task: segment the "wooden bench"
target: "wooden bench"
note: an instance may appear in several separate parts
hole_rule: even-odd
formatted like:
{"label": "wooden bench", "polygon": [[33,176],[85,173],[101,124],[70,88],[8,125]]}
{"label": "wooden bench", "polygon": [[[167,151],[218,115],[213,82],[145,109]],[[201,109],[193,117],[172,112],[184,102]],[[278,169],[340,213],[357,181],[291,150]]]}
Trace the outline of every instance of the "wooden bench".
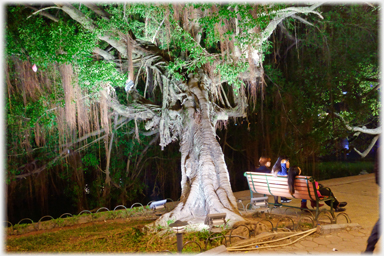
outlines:
{"label": "wooden bench", "polygon": [[[291,198],[312,200],[316,201],[316,211],[315,220],[317,220],[320,212],[318,206],[319,202],[328,201],[334,202],[334,197],[323,197],[319,198],[317,194],[317,189],[314,182],[313,178],[309,176],[297,176],[294,183],[295,188],[295,192],[292,196],[289,192],[288,184],[288,180],[287,176],[278,176],[276,177],[272,174],[267,173],[249,172],[245,172],[244,175],[247,179],[250,190],[251,198],[251,203],[254,197],[254,193],[257,193],[267,195],[285,197]],[[334,221],[335,219],[334,211],[333,207],[330,207],[330,212]],[[279,204],[279,206],[298,208],[303,209],[303,208],[282,204]],[[268,203],[272,205],[276,205],[278,204],[272,203]]]}

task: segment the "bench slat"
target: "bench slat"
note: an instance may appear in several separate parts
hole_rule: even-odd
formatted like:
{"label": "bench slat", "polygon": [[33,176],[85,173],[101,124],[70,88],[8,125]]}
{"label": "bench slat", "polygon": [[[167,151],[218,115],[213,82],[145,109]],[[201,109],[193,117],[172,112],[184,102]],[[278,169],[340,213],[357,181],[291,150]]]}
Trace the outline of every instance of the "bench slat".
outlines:
{"label": "bench slat", "polygon": [[[258,176],[262,176],[275,177],[275,175],[271,173],[267,173],[251,172],[245,172],[246,175]],[[309,176],[298,175],[298,176],[295,177],[297,178],[308,179],[311,177]],[[288,177],[286,176],[282,176],[278,175],[277,177]]]}
{"label": "bench slat", "polygon": [[[288,189],[288,184],[286,183],[276,183],[270,182],[268,183],[265,181],[262,182],[258,181],[251,180],[250,182],[248,179],[248,183],[252,185],[253,184],[256,186],[261,186],[280,187]],[[308,186],[311,191],[314,191],[313,185],[310,182],[308,185],[303,183],[296,183],[295,181],[294,187],[295,185],[295,189],[302,190],[307,190]]]}
{"label": "bench slat", "polygon": [[[269,190],[271,194],[275,193],[285,193],[290,194],[288,189],[282,188],[269,188],[269,189],[265,187],[264,188],[260,187],[255,189],[257,190],[252,192],[262,193],[259,191],[267,191],[269,195]],[[295,190],[295,193],[293,194],[298,194],[309,195],[308,191],[303,191]]]}
{"label": "bench slat", "polygon": [[[295,186],[307,186],[307,184],[310,184],[312,187],[312,183],[308,180],[309,181],[303,180],[295,180]],[[273,181],[272,181],[268,179],[268,183],[273,184],[289,185],[288,184],[287,177],[285,180]],[[265,179],[255,179],[252,177],[253,178],[248,178],[248,181],[251,181],[261,183],[267,183],[267,180]]]}
{"label": "bench slat", "polygon": [[[292,195],[286,191],[277,191],[271,190],[272,194],[273,195],[277,196],[281,196],[285,197],[292,198],[306,199],[311,200],[311,197],[308,194],[296,193],[296,190],[292,197]],[[260,190],[262,189],[258,190],[258,193],[265,194],[271,195],[270,194],[270,193],[267,189],[265,190]],[[315,197],[312,197],[312,199],[316,200],[315,199]]]}
{"label": "bench slat", "polygon": [[[288,189],[288,185],[287,181],[279,183],[271,182],[264,181],[256,180],[248,180],[249,184],[252,185],[254,184],[254,186],[266,186],[267,188],[268,184],[270,187],[284,187]],[[307,187],[307,183],[300,182],[296,182],[295,180],[295,185],[294,183],[295,189],[301,190],[305,189],[306,191],[308,188],[309,187],[311,191],[314,191],[312,183],[308,183],[308,185]]]}
{"label": "bench slat", "polygon": [[[274,189],[278,188],[283,189],[287,191],[289,191],[288,185],[283,186],[283,185],[272,184],[260,183],[249,183],[249,185],[253,192],[255,192],[257,191],[254,191],[255,187],[258,192],[259,189],[257,188],[264,188],[268,189],[268,184],[270,189]],[[300,193],[304,193],[308,194],[308,188],[303,186],[295,186],[295,191],[299,191]],[[314,194],[314,190],[312,187],[312,185],[310,185],[309,189],[309,193],[312,194]]]}
{"label": "bench slat", "polygon": [[[247,179],[251,179],[255,181],[265,181],[268,179],[269,182],[272,183],[287,183],[287,177],[281,176],[280,177],[266,176],[267,177],[263,176],[247,175]],[[309,179],[300,178],[296,178],[294,182],[306,184],[308,179],[309,184],[310,183]]]}

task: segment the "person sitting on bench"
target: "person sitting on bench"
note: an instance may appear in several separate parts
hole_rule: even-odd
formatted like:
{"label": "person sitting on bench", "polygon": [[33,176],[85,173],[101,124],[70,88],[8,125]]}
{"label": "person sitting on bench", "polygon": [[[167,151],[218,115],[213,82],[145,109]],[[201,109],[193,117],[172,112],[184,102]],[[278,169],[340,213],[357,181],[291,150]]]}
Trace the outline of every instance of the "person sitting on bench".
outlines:
{"label": "person sitting on bench", "polygon": [[[280,176],[288,176],[287,171],[289,167],[289,161],[288,157],[284,156],[280,156],[277,160],[272,168],[272,173],[275,176],[279,175]],[[285,197],[281,197],[281,203],[288,203],[292,200]],[[278,201],[278,196],[274,196],[275,205],[276,204],[280,204]]]}
{"label": "person sitting on bench", "polygon": [[[324,196],[329,197],[333,197],[334,199],[333,206],[331,206],[331,201],[325,201],[326,204],[334,208],[335,212],[339,212],[344,211],[347,209],[341,207],[345,207],[347,204],[347,202],[339,202],[333,194],[331,190],[328,188],[324,187],[316,181],[315,180],[315,184],[317,189],[317,194],[319,198],[323,198]],[[301,174],[301,169],[296,166],[294,167],[289,168],[288,175],[288,183],[289,191],[290,195],[295,193],[294,183],[295,177]],[[307,205],[307,201],[306,199],[302,199],[301,204],[301,208],[305,208],[308,209],[306,203]],[[316,207],[316,201],[312,200],[311,201],[311,206],[312,208]],[[319,204],[319,207],[323,206],[323,204]]]}
{"label": "person sitting on bench", "polygon": [[272,168],[272,172],[275,176],[279,175],[280,176],[287,176],[288,169],[290,165],[289,160],[289,158],[285,156],[280,156],[277,160]]}
{"label": "person sitting on bench", "polygon": [[265,156],[261,156],[259,160],[260,166],[255,170],[256,172],[267,173],[271,173],[271,170],[269,168],[271,165],[271,158]]}

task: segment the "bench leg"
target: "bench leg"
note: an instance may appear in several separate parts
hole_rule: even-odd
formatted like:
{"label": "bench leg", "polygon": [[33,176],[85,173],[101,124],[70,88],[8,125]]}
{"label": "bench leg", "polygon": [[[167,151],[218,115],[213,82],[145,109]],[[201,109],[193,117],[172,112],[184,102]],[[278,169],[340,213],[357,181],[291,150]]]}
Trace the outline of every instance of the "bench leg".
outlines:
{"label": "bench leg", "polygon": [[318,219],[319,213],[320,213],[319,208],[319,202],[320,201],[316,200],[316,210],[315,221],[319,220]]}
{"label": "bench leg", "polygon": [[333,224],[336,224],[336,217],[334,211],[334,206],[333,208],[334,203],[334,199],[332,197],[331,202],[331,211],[330,209],[331,215],[333,220],[332,221]]}
{"label": "bench leg", "polygon": [[[331,200],[330,213],[332,218],[331,223],[331,224],[335,224],[336,222],[336,217],[334,212],[334,208],[332,206],[334,201],[332,198]],[[320,215],[319,205],[319,201],[316,201],[316,210],[315,221],[318,221],[319,213]]]}

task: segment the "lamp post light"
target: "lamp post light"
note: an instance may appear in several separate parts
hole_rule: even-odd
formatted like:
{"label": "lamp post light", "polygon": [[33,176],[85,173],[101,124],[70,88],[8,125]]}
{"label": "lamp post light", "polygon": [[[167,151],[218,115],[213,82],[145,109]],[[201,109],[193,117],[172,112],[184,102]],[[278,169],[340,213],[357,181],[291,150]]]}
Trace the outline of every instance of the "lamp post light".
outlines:
{"label": "lamp post light", "polygon": [[189,222],[183,221],[178,220],[168,226],[174,229],[172,230],[176,230],[177,244],[177,249],[178,253],[180,253],[182,252],[183,244],[183,235],[184,227],[189,224],[187,223]]}

